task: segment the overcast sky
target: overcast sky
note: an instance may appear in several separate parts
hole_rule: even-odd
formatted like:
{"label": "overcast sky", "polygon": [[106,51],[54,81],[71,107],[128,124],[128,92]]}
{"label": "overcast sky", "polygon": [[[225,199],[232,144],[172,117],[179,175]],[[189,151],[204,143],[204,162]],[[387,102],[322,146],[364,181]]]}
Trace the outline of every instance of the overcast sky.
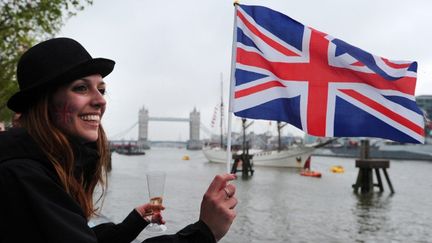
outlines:
{"label": "overcast sky", "polygon": [[[112,74],[105,78],[108,85],[107,97],[108,107],[103,122],[109,138],[122,139],[137,139],[138,127],[124,132],[138,121],[138,110],[144,106],[149,110],[150,116],[187,118],[194,107],[201,112],[201,122],[210,129],[214,110],[220,100],[220,74],[223,73],[224,95],[227,104],[230,69],[233,25],[233,1],[211,0],[194,1],[182,0],[151,1],[147,0],[94,0],[94,4],[67,21],[59,35],[74,38],[83,44],[93,57],[106,57],[116,61],[116,66]],[[266,6],[283,13],[306,25],[336,37],[373,54],[395,60],[410,60],[418,62],[418,74],[416,95],[432,94],[432,0],[366,0],[358,1],[336,0],[319,1],[313,0],[292,1],[288,0],[275,0],[273,1],[241,1],[242,4]],[[187,140],[189,136],[189,123],[149,122],[149,140]],[[255,122],[251,129],[256,132],[275,131],[273,122],[271,127],[268,122]],[[303,134],[297,128],[284,128],[284,134]],[[233,120],[233,130],[239,130],[241,126],[239,121]],[[206,133],[201,133],[201,137],[207,137]]]}

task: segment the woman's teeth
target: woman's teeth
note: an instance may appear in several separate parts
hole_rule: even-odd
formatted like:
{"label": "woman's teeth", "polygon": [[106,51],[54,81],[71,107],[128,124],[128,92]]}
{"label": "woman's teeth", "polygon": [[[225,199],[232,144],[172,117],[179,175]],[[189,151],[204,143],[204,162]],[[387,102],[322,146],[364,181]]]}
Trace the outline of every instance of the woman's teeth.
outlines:
{"label": "woman's teeth", "polygon": [[81,119],[85,121],[98,121],[100,120],[100,116],[98,115],[83,115],[85,116],[80,116],[80,120]]}

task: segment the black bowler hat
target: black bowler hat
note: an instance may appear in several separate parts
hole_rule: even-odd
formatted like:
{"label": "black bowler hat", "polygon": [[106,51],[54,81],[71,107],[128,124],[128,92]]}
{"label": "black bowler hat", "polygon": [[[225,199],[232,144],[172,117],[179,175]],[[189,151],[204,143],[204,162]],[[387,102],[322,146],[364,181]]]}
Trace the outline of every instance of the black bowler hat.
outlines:
{"label": "black bowler hat", "polygon": [[92,58],[91,56],[79,42],[69,38],[55,38],[40,43],[32,47],[23,54],[20,59],[17,66],[17,78],[20,89],[20,91],[15,94],[8,100],[7,105],[10,109],[16,112],[20,112],[25,111],[34,100],[38,98],[38,94],[50,87],[55,87],[78,79],[89,75],[98,74],[104,77],[113,71],[115,61],[103,58]]}

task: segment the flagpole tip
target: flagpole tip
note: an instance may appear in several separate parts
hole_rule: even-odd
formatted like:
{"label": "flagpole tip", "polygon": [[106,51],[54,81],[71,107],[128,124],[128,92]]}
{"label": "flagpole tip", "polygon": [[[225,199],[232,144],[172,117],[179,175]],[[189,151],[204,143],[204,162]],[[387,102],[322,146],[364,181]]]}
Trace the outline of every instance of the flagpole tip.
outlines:
{"label": "flagpole tip", "polygon": [[233,6],[239,5],[239,0],[235,0],[233,3]]}

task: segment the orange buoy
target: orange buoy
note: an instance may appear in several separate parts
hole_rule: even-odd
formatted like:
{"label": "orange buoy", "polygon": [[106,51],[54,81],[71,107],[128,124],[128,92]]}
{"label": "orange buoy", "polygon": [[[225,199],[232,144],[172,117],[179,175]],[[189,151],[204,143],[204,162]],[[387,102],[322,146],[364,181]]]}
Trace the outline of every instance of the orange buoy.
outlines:
{"label": "orange buoy", "polygon": [[303,176],[315,177],[319,178],[323,175],[319,172],[315,171],[304,170],[306,171],[303,171],[299,174]]}

